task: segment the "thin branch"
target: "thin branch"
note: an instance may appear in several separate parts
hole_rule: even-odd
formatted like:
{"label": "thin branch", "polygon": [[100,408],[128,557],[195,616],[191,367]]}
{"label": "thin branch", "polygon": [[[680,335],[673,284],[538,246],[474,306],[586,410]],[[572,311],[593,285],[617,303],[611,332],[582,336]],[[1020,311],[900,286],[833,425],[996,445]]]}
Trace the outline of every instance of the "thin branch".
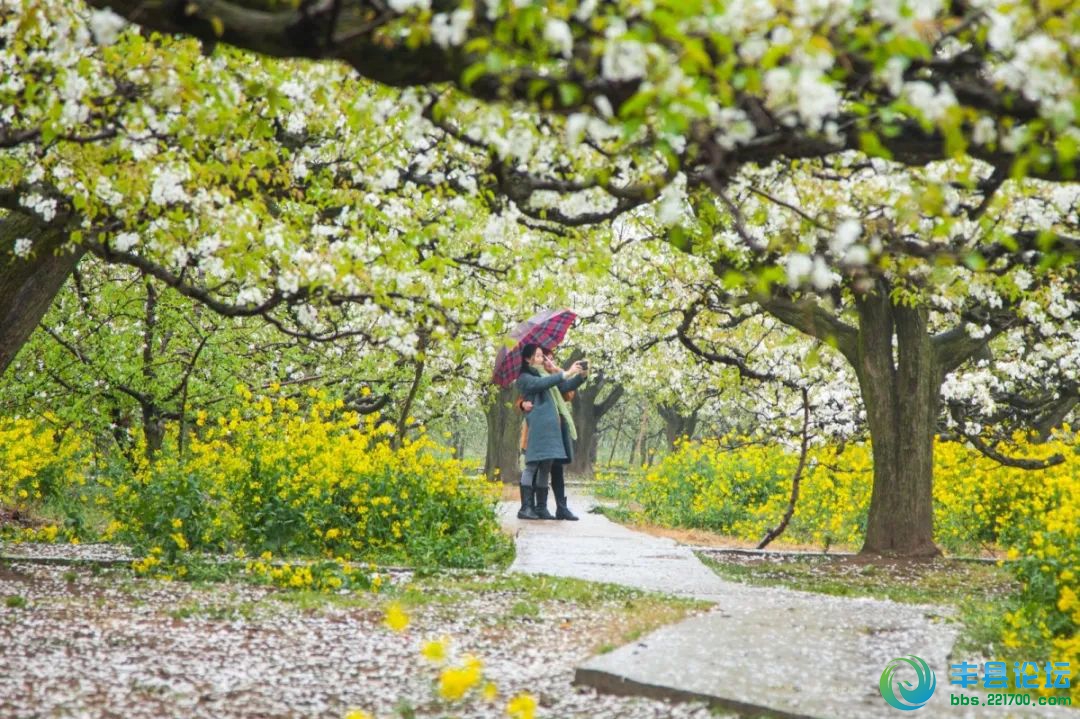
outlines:
{"label": "thin branch", "polygon": [[784,531],[792,518],[799,495],[799,488],[801,479],[806,463],[809,441],[810,407],[808,395],[808,391],[805,387],[801,389],[803,408],[803,424],[801,432],[800,454],[798,463],[792,479],[792,488],[787,508],[779,524],[774,528],[769,530],[758,545],[757,549],[763,549]]}

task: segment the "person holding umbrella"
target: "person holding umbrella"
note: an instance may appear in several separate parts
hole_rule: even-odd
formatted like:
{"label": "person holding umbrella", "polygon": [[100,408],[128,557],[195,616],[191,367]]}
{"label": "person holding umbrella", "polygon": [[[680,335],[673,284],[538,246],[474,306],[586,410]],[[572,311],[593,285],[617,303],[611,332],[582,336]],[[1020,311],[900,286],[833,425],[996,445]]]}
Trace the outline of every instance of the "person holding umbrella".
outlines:
{"label": "person holding umbrella", "polygon": [[[573,458],[573,439],[576,439],[576,429],[572,421],[562,423],[562,432],[566,459],[552,461],[549,484],[555,499],[556,510],[553,518],[547,510],[546,504],[541,504],[537,499],[534,511],[542,518],[552,518],[558,520],[578,521],[578,517],[569,509],[565,491],[565,477],[564,468]],[[559,371],[552,352],[545,350],[545,369],[550,373]],[[514,405],[526,416],[533,408],[533,403],[520,396]],[[528,428],[524,420],[520,447],[522,454],[526,452],[528,445]],[[574,398],[574,390],[561,395],[563,400],[568,403]],[[580,364],[587,374],[588,366],[584,361]]]}
{"label": "person holding umbrella", "polygon": [[525,455],[525,465],[520,484],[521,507],[517,516],[522,519],[556,519],[547,509],[548,481],[553,461],[565,462],[569,457],[567,447],[576,435],[570,409],[561,394],[578,388],[585,380],[585,370],[580,361],[573,363],[568,370],[561,370],[546,358],[543,347],[538,344],[527,343],[521,347],[522,364],[515,384],[525,401],[532,403],[532,409],[525,415],[528,426],[528,444]]}

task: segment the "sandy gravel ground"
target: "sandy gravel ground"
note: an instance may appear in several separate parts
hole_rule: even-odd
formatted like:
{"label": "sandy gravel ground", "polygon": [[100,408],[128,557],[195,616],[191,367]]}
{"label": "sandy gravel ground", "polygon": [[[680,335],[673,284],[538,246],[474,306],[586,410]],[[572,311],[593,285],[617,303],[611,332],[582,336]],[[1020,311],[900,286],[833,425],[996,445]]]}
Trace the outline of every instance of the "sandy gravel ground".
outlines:
{"label": "sandy gravel ground", "polygon": [[[433,603],[414,608],[408,629],[398,634],[384,627],[381,598],[358,597],[330,603],[281,601],[282,593],[267,587],[230,583],[201,585],[133,578],[127,570],[95,572],[85,566],[56,566],[24,562],[0,563],[0,717],[7,719],[70,717],[133,719],[171,717],[222,719],[286,717],[339,717],[356,707],[386,719],[402,717],[506,717],[506,699],[519,691],[532,691],[541,701],[536,717],[607,719],[704,719],[712,716],[702,705],[677,705],[647,699],[614,697],[571,686],[574,666],[591,655],[623,615],[616,602],[586,609],[567,602],[546,602],[532,608],[511,591],[478,591],[465,594],[460,604]],[[450,634],[455,653],[472,653],[484,660],[484,676],[499,687],[499,698],[490,704],[479,697],[465,703],[449,704],[438,700],[434,685],[439,671],[420,657],[419,651],[427,639]]]}

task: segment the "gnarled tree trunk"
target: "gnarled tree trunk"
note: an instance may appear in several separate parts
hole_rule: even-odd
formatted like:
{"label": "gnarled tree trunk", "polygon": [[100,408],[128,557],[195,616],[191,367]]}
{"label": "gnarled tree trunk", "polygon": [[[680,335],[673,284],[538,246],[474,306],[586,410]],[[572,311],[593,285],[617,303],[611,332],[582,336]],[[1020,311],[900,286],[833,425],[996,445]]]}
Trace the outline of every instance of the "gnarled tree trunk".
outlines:
{"label": "gnarled tree trunk", "polygon": [[[52,304],[55,297],[77,264],[83,253],[81,248],[70,250],[63,247],[68,237],[66,229],[61,226],[44,226],[30,217],[19,213],[12,213],[0,220],[0,375],[4,372]],[[28,258],[11,257],[8,252],[21,237],[32,241],[32,252]]]}
{"label": "gnarled tree trunk", "polygon": [[[873,485],[863,553],[900,554],[907,556],[934,556],[940,553],[933,540],[933,512],[932,495],[934,438],[938,416],[940,389],[943,377],[937,362],[927,324],[927,311],[892,305],[887,293],[881,292],[857,300],[859,323],[856,371],[867,415],[873,454]],[[894,361],[893,336],[897,339]]]}
{"label": "gnarled tree trunk", "polygon": [[520,451],[520,433],[523,416],[513,405],[517,393],[513,387],[501,390],[491,387],[485,405],[485,415],[487,422],[487,442],[485,460],[485,474],[490,478],[498,477],[503,483],[512,484],[520,481],[519,459]]}
{"label": "gnarled tree trunk", "polygon": [[696,430],[698,419],[698,409],[694,409],[689,415],[681,414],[679,407],[661,404],[656,407],[664,422],[664,432],[669,449],[673,447],[679,438],[684,436],[692,438]]}
{"label": "gnarled tree trunk", "polygon": [[[601,419],[620,399],[624,391],[622,385],[611,385],[610,381],[606,381],[602,371],[594,370],[596,375],[578,389],[572,403],[574,422],[578,437],[575,446],[574,458],[567,467],[567,472],[577,476],[591,478],[594,472],[594,466],[597,458],[599,434],[597,430]],[[611,389],[602,401],[598,401],[599,394],[607,387]]]}
{"label": "gnarled tree trunk", "polygon": [[933,455],[940,403],[940,390],[945,377],[970,358],[985,355],[989,340],[1006,327],[1002,323],[981,339],[969,336],[962,326],[931,335],[927,308],[894,304],[890,297],[891,286],[883,279],[878,279],[870,289],[856,296],[857,326],[852,327],[811,299],[795,301],[777,297],[762,299],[762,307],[785,323],[836,347],[855,369],[866,411],[873,453],[873,486],[862,553],[914,556],[934,556],[940,553],[933,540]]}

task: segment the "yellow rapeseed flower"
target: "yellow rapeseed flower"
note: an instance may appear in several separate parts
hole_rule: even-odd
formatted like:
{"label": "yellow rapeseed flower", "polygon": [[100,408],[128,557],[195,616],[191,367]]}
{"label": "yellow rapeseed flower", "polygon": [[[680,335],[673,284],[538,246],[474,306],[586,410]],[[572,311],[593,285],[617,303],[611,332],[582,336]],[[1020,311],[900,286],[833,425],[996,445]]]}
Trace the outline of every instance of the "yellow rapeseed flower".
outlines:
{"label": "yellow rapeseed flower", "polygon": [[394,602],[388,607],[384,617],[384,624],[392,630],[396,632],[404,631],[410,622],[410,618],[398,602]]}
{"label": "yellow rapeseed flower", "polygon": [[369,713],[362,710],[356,709],[352,709],[344,715],[343,719],[374,719],[373,715],[369,714]]}
{"label": "yellow rapeseed flower", "polygon": [[460,699],[481,680],[482,672],[482,663],[474,657],[468,655],[463,666],[447,668],[441,672],[439,683],[439,692],[442,697],[452,702]]}
{"label": "yellow rapeseed flower", "polygon": [[531,694],[525,693],[520,693],[507,702],[506,711],[507,715],[512,719],[534,719],[537,703],[535,699]]}
{"label": "yellow rapeseed flower", "polygon": [[421,655],[427,660],[439,666],[447,660],[447,652],[450,641],[449,637],[444,636],[439,639],[426,642],[421,650]]}

